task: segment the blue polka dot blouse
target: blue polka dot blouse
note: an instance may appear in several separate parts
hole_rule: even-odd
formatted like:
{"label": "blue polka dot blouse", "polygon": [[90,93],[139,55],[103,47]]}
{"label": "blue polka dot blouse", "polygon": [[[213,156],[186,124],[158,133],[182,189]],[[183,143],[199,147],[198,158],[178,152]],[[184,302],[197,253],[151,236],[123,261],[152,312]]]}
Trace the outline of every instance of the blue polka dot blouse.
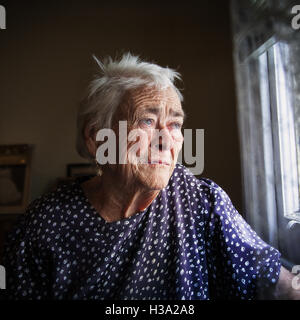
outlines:
{"label": "blue polka dot blouse", "polygon": [[130,217],[114,222],[106,222],[88,201],[81,187],[81,183],[90,177],[77,178],[74,182],[64,185],[32,202],[27,211],[20,219],[14,230],[9,234],[5,248],[4,263],[6,270],[7,280],[5,293],[8,299],[110,299],[184,300],[199,299],[255,299],[262,288],[274,286],[279,278],[280,268],[280,253],[274,248],[262,241],[235,209],[228,196],[219,186],[209,179],[196,179],[186,167],[177,164],[168,184],[158,195],[148,208]]}

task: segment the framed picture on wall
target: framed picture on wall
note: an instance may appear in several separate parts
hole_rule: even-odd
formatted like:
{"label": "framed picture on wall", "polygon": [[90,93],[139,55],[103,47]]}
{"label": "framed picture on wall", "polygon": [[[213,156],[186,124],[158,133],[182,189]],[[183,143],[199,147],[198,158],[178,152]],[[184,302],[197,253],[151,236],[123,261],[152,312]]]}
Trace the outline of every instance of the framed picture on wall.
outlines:
{"label": "framed picture on wall", "polygon": [[20,144],[16,145],[0,145],[0,214],[17,213],[24,213],[29,203],[30,189],[31,167],[32,150],[33,146],[26,144]]}

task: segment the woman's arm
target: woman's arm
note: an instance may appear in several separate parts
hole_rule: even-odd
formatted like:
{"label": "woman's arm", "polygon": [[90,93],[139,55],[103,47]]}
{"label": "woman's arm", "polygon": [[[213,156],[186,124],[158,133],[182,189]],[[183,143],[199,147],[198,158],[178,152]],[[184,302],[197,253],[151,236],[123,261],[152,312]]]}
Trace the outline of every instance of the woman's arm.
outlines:
{"label": "woman's arm", "polygon": [[280,272],[279,279],[277,283],[274,291],[272,295],[274,299],[283,300],[300,300],[300,289],[297,290],[293,288],[292,284],[293,280],[296,275],[294,275],[286,269],[283,267],[281,267]]}

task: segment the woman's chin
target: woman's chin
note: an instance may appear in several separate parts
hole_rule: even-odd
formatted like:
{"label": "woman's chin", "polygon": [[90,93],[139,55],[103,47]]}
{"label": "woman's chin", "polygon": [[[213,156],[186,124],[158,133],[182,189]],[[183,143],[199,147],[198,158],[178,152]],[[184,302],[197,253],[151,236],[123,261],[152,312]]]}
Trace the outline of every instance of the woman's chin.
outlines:
{"label": "woman's chin", "polygon": [[166,187],[169,181],[172,171],[171,173],[171,168],[170,166],[162,165],[151,165],[151,164],[146,167],[145,167],[140,171],[139,175],[139,179],[142,183],[145,186],[149,189],[154,190],[160,190]]}
{"label": "woman's chin", "polygon": [[159,191],[163,189],[167,186],[167,183],[162,183],[162,181],[153,182],[149,183],[148,181],[143,183],[144,185],[148,190]]}

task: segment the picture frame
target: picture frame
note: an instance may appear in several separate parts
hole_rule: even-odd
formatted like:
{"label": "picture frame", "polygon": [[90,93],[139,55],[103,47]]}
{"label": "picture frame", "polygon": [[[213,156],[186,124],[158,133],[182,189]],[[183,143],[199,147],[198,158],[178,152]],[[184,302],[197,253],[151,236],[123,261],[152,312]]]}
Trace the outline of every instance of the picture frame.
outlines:
{"label": "picture frame", "polygon": [[98,170],[96,165],[94,165],[91,163],[72,163],[67,165],[67,177],[70,178],[76,178],[82,176],[96,175]]}
{"label": "picture frame", "polygon": [[0,214],[19,214],[24,213],[29,203],[30,194],[31,172],[31,167],[33,146],[28,144],[16,144],[14,145],[0,145]]}

